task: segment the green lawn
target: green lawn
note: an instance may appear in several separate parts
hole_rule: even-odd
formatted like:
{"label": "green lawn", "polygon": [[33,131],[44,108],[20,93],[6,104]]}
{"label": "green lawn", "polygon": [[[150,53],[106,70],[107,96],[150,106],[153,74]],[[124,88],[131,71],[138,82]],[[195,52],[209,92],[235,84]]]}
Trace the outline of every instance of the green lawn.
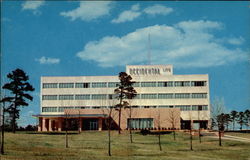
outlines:
{"label": "green lawn", "polygon": [[95,132],[88,131],[80,134],[73,134],[69,135],[69,148],[65,149],[65,135],[32,134],[24,132],[19,132],[15,134],[10,133],[6,133],[6,146],[5,148],[6,154],[0,158],[2,160],[8,159],[23,160],[95,160],[118,159],[132,159],[130,160],[139,159],[152,160],[167,159],[174,160],[181,159],[192,160],[196,159],[201,160],[209,160],[214,159],[218,160],[222,159],[227,160],[244,160],[250,159],[250,143],[246,143],[233,141],[223,141],[223,146],[219,148],[217,139],[212,139],[205,137],[201,140],[204,141],[200,144],[197,137],[194,138],[193,146],[194,150],[190,152],[189,145],[189,138],[187,134],[183,133],[178,133],[176,141],[173,141],[172,135],[162,135],[162,143],[163,151],[159,151],[157,136],[151,135],[143,136],[139,134],[134,134],[134,144],[130,143],[128,134],[124,133],[118,136],[117,132],[112,132],[112,155],[110,158],[107,154],[107,131]]}

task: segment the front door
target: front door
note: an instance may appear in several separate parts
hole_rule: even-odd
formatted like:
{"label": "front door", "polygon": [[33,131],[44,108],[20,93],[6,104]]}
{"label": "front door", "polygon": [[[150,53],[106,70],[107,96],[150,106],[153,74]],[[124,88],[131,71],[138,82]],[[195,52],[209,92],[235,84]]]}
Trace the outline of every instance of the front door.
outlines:
{"label": "front door", "polygon": [[98,128],[98,123],[95,119],[94,121],[90,121],[90,130],[97,130]]}
{"label": "front door", "polygon": [[87,119],[83,119],[83,127],[82,125],[83,130],[98,130],[98,119],[96,118],[85,118]]}

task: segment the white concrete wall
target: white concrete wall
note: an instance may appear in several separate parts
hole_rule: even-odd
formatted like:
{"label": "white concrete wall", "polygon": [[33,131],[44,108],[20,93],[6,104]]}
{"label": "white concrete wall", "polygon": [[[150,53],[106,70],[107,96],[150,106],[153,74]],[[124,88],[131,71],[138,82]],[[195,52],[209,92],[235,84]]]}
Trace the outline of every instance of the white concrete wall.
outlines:
{"label": "white concrete wall", "polygon": [[[133,105],[145,106],[150,105],[188,105],[208,105],[208,111],[199,111],[199,118],[198,115],[198,111],[181,111],[181,115],[182,119],[187,120],[191,119],[194,120],[210,120],[210,105],[209,86],[209,82],[208,75],[206,74],[204,75],[158,75],[132,76],[133,80],[137,82],[141,81],[145,82],[162,81],[207,81],[207,85],[200,87],[140,87],[135,87],[136,91],[140,94],[145,93],[207,93],[207,98],[201,99],[145,99],[135,99],[130,103]],[[62,83],[95,82],[119,82],[118,76],[94,76],[60,77],[41,77],[41,95],[48,95],[71,94],[114,94],[114,88],[54,88],[42,89],[42,83]],[[115,103],[113,100],[48,100],[42,101],[41,99],[41,107],[56,107],[63,106],[67,107],[72,106],[72,107],[79,106],[109,106]],[[41,112],[41,114],[60,114],[57,112]],[[62,114],[63,112],[59,113]]]}

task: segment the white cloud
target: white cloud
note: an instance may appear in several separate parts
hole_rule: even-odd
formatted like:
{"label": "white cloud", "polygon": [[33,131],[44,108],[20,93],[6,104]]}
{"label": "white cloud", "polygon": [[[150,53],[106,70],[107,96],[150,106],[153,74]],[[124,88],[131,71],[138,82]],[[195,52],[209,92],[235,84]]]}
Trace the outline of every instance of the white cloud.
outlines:
{"label": "white cloud", "polygon": [[60,59],[56,58],[44,57],[44,56],[39,59],[36,59],[36,61],[37,61],[41,64],[56,64],[60,63]]}
{"label": "white cloud", "polygon": [[162,5],[156,4],[155,5],[145,8],[144,11],[146,14],[155,15],[159,14],[160,15],[166,15],[172,12],[173,10],[173,9]]}
{"label": "white cloud", "polygon": [[79,7],[73,10],[65,12],[61,12],[60,15],[71,18],[71,20],[75,20],[79,18],[80,19],[84,21],[90,21],[101,17],[107,15],[109,15],[110,9],[112,8],[111,6],[112,2],[108,1],[81,1]]}
{"label": "white cloud", "polygon": [[173,26],[161,25],[156,25],[138,29],[121,37],[113,36],[108,36],[104,37],[98,41],[90,41],[85,45],[83,50],[77,53],[77,56],[84,60],[92,60],[97,62],[100,66],[104,67],[123,66],[127,64],[142,64],[147,62],[147,53],[148,35],[150,32],[151,38],[151,60],[152,64],[173,64],[177,67],[204,67],[217,66],[238,61],[245,60],[247,56],[246,52],[239,48],[230,49],[217,41],[221,38],[216,38],[214,31],[222,28],[222,24],[218,22],[208,21],[183,21]]}
{"label": "white cloud", "polygon": [[139,6],[140,5],[136,4],[132,6],[130,10],[123,11],[118,17],[118,18],[112,20],[111,22],[114,23],[121,23],[134,20],[135,19],[141,15],[141,13],[137,10],[139,10]]}
{"label": "white cloud", "polygon": [[244,39],[241,37],[237,38],[230,38],[228,39],[228,43],[232,44],[233,45],[240,45],[244,43]]}
{"label": "white cloud", "polygon": [[22,9],[25,10],[35,10],[39,8],[40,6],[44,5],[45,2],[43,0],[39,1],[34,1],[29,0],[25,1],[22,5]]}

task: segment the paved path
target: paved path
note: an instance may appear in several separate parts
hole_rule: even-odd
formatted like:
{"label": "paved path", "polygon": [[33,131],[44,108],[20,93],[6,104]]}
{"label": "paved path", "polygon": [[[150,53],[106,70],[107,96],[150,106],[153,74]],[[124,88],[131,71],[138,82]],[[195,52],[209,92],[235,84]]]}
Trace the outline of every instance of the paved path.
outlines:
{"label": "paved path", "polygon": [[[238,141],[243,142],[250,143],[250,139],[248,138],[239,137],[235,136],[225,135],[222,137],[221,136],[222,139],[229,140]],[[218,136],[209,136],[209,137],[218,139]]]}

